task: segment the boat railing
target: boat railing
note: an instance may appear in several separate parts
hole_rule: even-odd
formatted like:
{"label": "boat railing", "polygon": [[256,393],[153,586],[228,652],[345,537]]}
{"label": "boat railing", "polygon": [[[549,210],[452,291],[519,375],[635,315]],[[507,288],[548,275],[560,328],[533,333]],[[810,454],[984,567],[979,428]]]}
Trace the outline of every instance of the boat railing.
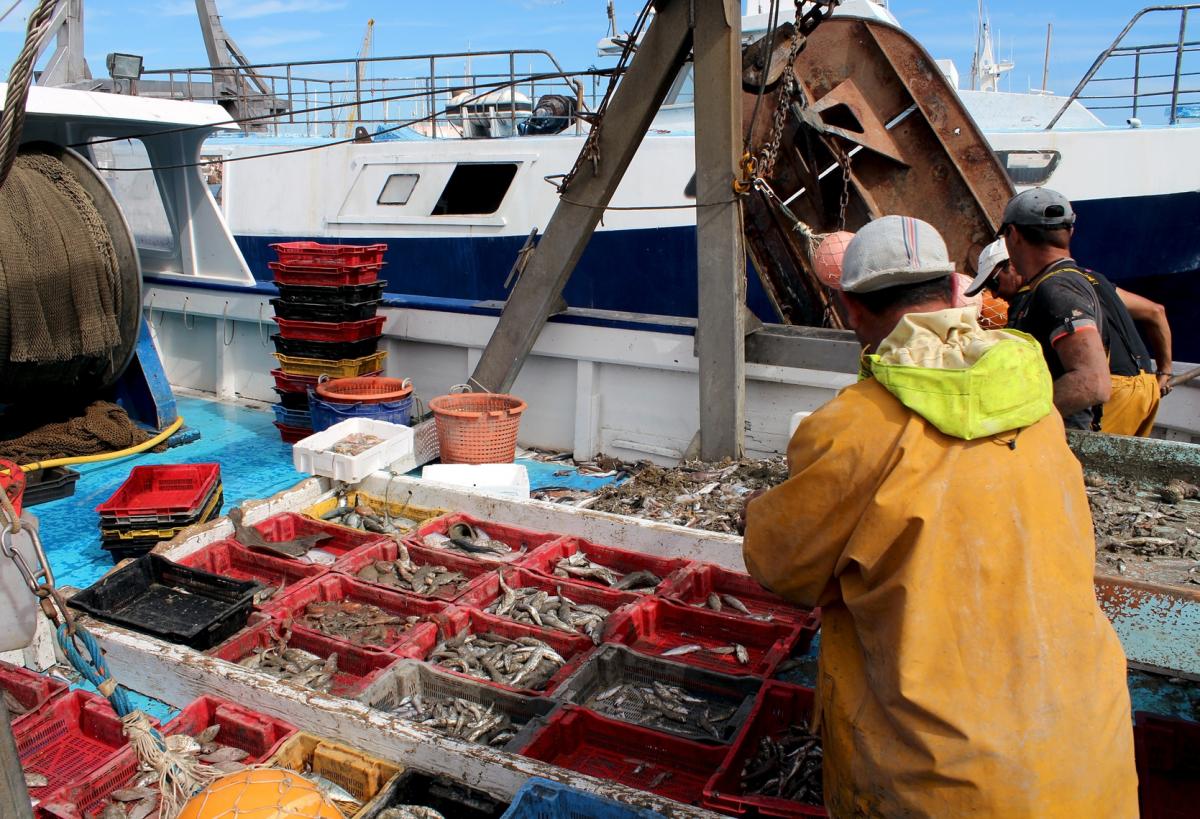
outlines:
{"label": "boat railing", "polygon": [[529,116],[535,103],[544,93],[570,96],[586,111],[603,91],[594,75],[575,76],[565,70],[548,50],[512,50],[433,53],[427,54],[146,70],[139,82],[138,93],[222,105],[250,131],[313,137],[351,137],[360,125],[370,134],[409,128],[432,138],[470,136],[470,119],[500,121],[514,131],[521,120]]}
{"label": "boat railing", "polygon": [[[1165,114],[1163,119],[1173,126],[1182,119],[1200,119],[1200,71],[1187,69],[1196,67],[1197,59],[1188,57],[1200,50],[1200,40],[1188,38],[1189,14],[1200,13],[1200,4],[1148,6],[1137,13],[1114,40],[1097,58],[1067,100],[1045,128],[1051,129],[1077,99],[1093,112],[1125,111],[1133,121],[1149,114]],[[1157,38],[1162,41],[1132,45],[1125,42],[1138,23],[1143,23],[1142,29],[1153,33],[1160,29],[1171,32],[1173,39]],[[1105,71],[1106,67],[1117,72],[1111,76]]]}

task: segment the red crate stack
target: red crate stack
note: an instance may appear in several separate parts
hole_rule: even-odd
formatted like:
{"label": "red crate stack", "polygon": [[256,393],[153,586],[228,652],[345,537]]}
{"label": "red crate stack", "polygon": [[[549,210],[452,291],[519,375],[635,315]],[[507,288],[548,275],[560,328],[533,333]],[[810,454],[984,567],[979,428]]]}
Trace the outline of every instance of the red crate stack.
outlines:
{"label": "red crate stack", "polygon": [[[269,263],[281,298],[271,299],[279,332],[272,336],[282,366],[274,374],[281,401],[275,406],[276,424],[284,441],[294,443],[313,431],[308,392],[290,388],[289,377],[320,377],[311,370],[289,372],[299,358],[308,363],[329,361],[329,376],[344,376],[348,366],[356,376],[378,371],[378,365],[370,366],[367,361],[376,355],[384,319],[376,315],[380,290],[370,287],[378,282],[386,245],[340,245],[301,241],[272,244],[280,259]],[[352,302],[361,296],[371,289],[373,298]]]}

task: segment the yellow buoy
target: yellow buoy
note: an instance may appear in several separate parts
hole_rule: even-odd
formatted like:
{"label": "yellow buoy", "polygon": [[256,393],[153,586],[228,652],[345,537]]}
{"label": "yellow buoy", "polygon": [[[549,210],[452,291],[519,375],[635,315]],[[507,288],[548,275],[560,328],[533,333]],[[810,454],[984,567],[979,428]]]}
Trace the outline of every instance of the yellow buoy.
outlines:
{"label": "yellow buoy", "polygon": [[343,815],[312,782],[290,771],[274,768],[262,768],[237,772],[217,780],[189,800],[177,819],[343,819]]}

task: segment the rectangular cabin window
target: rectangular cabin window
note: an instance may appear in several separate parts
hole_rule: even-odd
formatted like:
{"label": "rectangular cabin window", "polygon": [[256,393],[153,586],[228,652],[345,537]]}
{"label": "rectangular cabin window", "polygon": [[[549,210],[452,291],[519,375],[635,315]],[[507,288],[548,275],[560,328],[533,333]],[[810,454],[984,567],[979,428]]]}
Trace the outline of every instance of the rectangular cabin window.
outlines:
{"label": "rectangular cabin window", "polygon": [[433,210],[431,215],[478,215],[495,213],[499,208],[512,183],[517,170],[517,163],[475,163],[458,165],[452,173]]}
{"label": "rectangular cabin window", "polygon": [[387,179],[377,199],[377,205],[406,205],[419,178],[418,174],[390,174]]}
{"label": "rectangular cabin window", "polygon": [[89,146],[93,162],[101,176],[109,186],[127,219],[139,249],[172,253],[175,248],[175,235],[154,172],[149,170],[119,170],[133,168],[149,168],[151,161],[145,146],[141,140],[135,138],[115,141],[94,141]]}
{"label": "rectangular cabin window", "polygon": [[1061,158],[1060,152],[1053,150],[1011,150],[996,152],[1012,183],[1017,186],[1034,186],[1046,184],[1057,167]]}

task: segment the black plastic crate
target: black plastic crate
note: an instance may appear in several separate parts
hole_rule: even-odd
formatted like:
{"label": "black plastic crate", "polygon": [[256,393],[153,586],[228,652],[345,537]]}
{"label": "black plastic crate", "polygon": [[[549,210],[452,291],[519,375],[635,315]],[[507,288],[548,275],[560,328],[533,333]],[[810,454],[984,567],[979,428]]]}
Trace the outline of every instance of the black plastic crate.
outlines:
{"label": "black plastic crate", "polygon": [[28,507],[74,495],[76,481],[80,479],[80,473],[66,467],[52,467],[33,471],[26,475],[26,485],[23,497],[23,506]]}
{"label": "black plastic crate", "polygon": [[118,564],[127,559],[137,559],[149,554],[157,544],[158,540],[147,540],[145,541],[126,541],[119,543],[102,543],[102,548],[109,553],[114,565]]}
{"label": "black plastic crate", "polygon": [[449,818],[458,819],[497,819],[505,814],[509,804],[448,776],[431,774],[410,768],[397,776],[356,814],[357,819],[374,819],[389,808],[405,805],[412,805],[430,808]]}
{"label": "black plastic crate", "polygon": [[287,409],[302,412],[306,412],[310,411],[309,396],[307,392],[293,392],[282,390],[276,387],[274,390],[279,397],[278,404]]}
{"label": "black plastic crate", "polygon": [[[753,708],[762,680],[754,677],[730,675],[662,659],[643,656],[622,646],[609,644],[602,647],[561,685],[556,696],[563,701],[588,708],[610,719],[626,722],[695,740],[726,743],[731,741]],[[690,713],[690,719],[680,722],[661,720],[653,723],[639,718],[637,702],[622,711],[613,707],[619,698],[606,693],[618,685],[629,684],[652,687],[655,682],[682,688],[695,701],[682,704]],[[699,715],[710,707],[734,713],[721,724],[717,738],[701,729]],[[655,713],[648,709],[646,716]]]}
{"label": "black plastic crate", "polygon": [[360,358],[374,354],[377,350],[381,335],[354,341],[342,341],[332,342],[284,338],[276,333],[271,336],[277,352],[284,355],[325,360],[339,360]]}
{"label": "black plastic crate", "polygon": [[148,554],[107,576],[70,599],[69,605],[98,619],[200,650],[214,646],[245,626],[252,609],[254,596],[261,586],[257,582],[236,580],[178,565],[158,555]]}
{"label": "black plastic crate", "polygon": [[375,317],[381,299],[376,299],[359,302],[350,302],[330,304],[301,302],[289,302],[276,298],[270,300],[276,316],[291,320],[319,321],[336,322],[357,321]]}
{"label": "black plastic crate", "polygon": [[376,301],[382,298],[385,282],[377,281],[371,283],[356,285],[337,285],[333,286],[277,284],[280,300],[289,303],[305,303],[311,305],[323,305],[339,307],[348,304]]}

